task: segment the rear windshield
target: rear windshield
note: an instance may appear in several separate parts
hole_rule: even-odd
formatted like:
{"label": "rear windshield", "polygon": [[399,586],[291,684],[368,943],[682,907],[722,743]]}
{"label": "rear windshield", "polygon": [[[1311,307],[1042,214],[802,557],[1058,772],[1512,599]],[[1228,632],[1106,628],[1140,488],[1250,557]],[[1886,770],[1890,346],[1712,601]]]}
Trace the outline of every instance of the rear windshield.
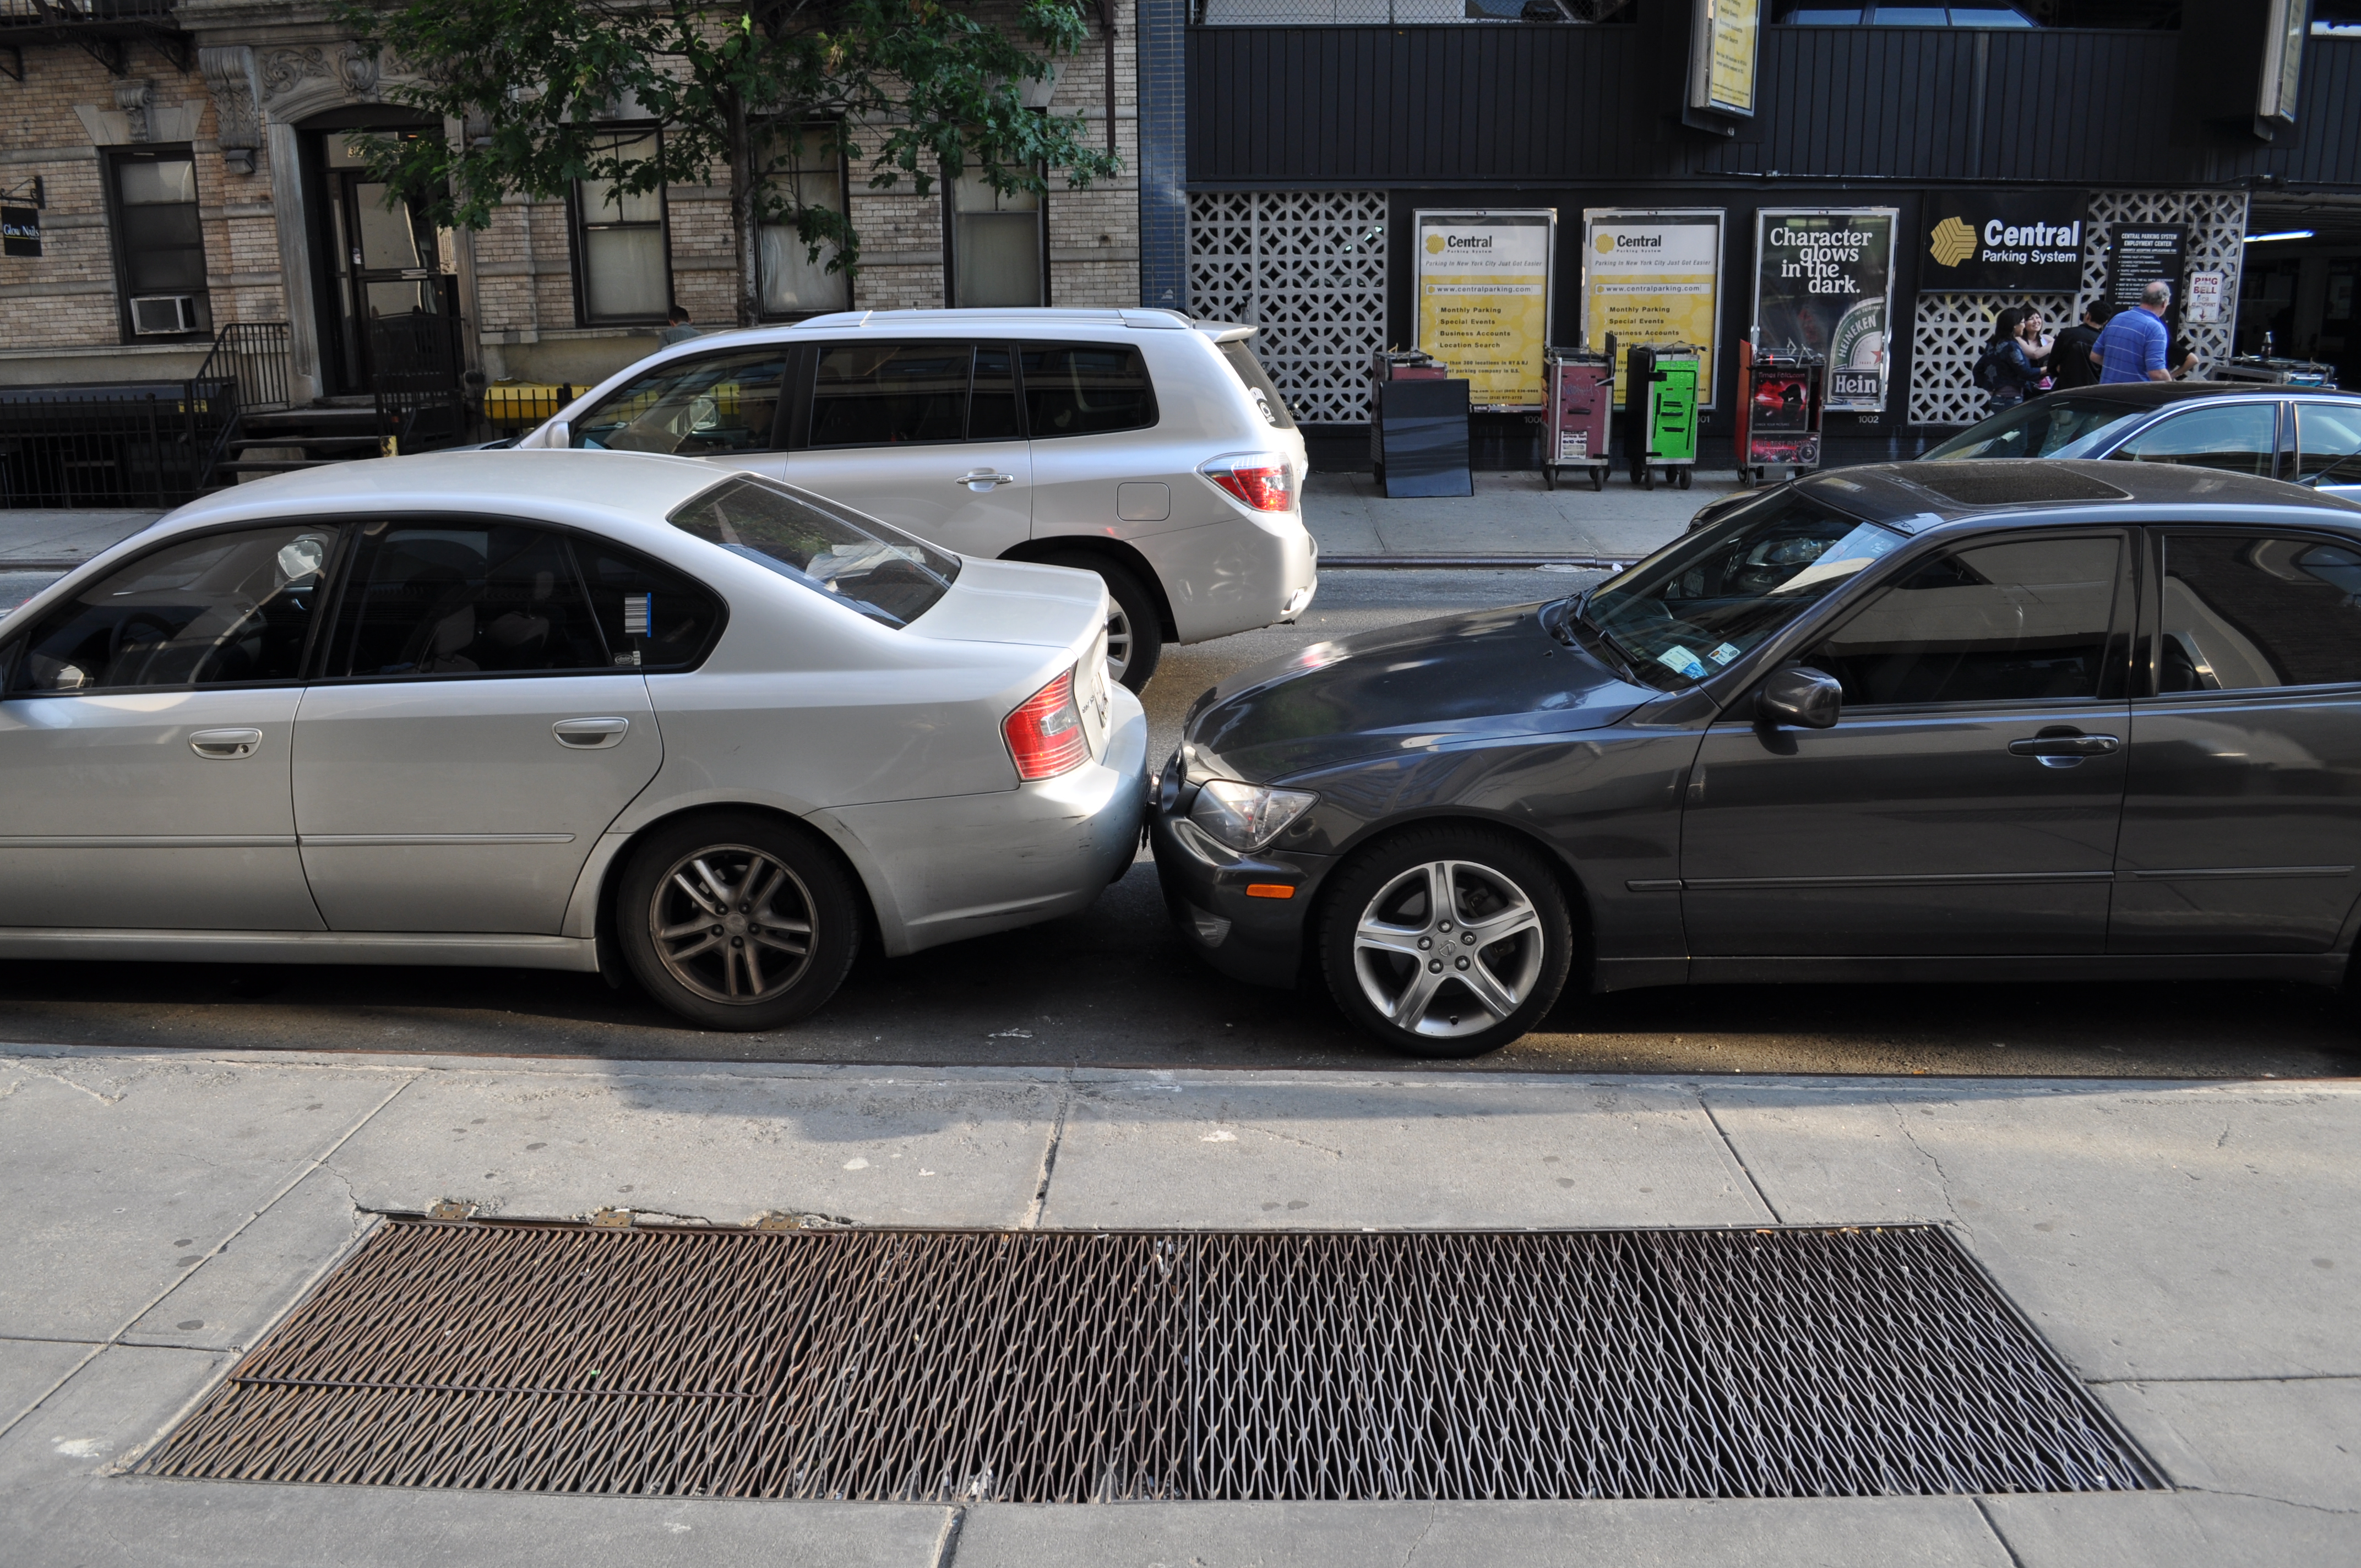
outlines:
{"label": "rear windshield", "polygon": [[1296,426],[1293,417],[1278,388],[1243,339],[1224,342],[1218,345],[1223,356],[1243,383],[1265,419],[1276,428],[1292,431]]}
{"label": "rear windshield", "polygon": [[2054,393],[2031,400],[1989,418],[1925,453],[1924,461],[1938,461],[2081,455],[2090,448],[2069,454],[2064,450],[2112,428],[2147,417],[2154,410],[2130,406],[2117,400]]}
{"label": "rear windshield", "polygon": [[759,478],[733,477],[682,505],[668,520],[677,528],[741,555],[889,626],[902,627],[924,614],[940,600],[959,574],[960,559],[875,520],[837,509]]}

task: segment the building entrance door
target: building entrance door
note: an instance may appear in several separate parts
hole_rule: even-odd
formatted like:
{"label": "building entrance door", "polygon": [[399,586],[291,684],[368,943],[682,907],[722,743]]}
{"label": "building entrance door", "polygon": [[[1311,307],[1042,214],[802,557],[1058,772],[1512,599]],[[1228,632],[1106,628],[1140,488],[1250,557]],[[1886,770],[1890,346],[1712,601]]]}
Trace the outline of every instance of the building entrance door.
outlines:
{"label": "building entrance door", "polygon": [[440,235],[405,199],[389,200],[390,187],[370,175],[357,152],[335,132],[326,136],[326,242],[332,285],[329,303],[337,393],[355,394],[375,390],[388,333],[409,335],[409,330],[427,325],[419,317],[437,317],[434,325],[445,328],[456,305],[456,280],[445,269]]}

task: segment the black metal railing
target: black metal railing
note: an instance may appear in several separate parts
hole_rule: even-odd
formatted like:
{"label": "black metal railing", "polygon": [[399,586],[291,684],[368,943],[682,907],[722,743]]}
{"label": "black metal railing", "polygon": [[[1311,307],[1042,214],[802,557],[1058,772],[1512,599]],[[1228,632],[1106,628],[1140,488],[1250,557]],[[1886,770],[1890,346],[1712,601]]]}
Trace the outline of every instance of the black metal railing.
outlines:
{"label": "black metal railing", "polygon": [[292,406],[291,330],[287,322],[231,323],[217,329],[211,353],[196,375],[200,382],[226,378],[236,382],[241,413],[283,410]]}
{"label": "black metal railing", "polygon": [[0,0],[0,28],[50,27],[123,23],[170,24],[179,0]]}
{"label": "black metal railing", "polygon": [[167,508],[186,502],[205,489],[238,418],[238,387],[234,378],[221,377],[181,382],[88,388],[46,388],[0,390],[0,508],[124,506]]}
{"label": "black metal railing", "polygon": [[463,382],[464,364],[460,319],[456,313],[420,312],[375,319],[370,324],[371,369],[379,439],[388,455],[457,444],[472,433],[472,419]]}

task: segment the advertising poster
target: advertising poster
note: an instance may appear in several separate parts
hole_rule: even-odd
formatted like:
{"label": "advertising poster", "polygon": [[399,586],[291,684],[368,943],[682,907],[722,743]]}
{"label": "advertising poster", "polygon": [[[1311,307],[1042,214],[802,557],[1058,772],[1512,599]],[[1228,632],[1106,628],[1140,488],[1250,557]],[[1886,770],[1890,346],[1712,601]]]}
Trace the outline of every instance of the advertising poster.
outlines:
{"label": "advertising poster", "polygon": [[1700,403],[1710,406],[1715,395],[1719,275],[1725,208],[1654,210],[1586,209],[1584,217],[1581,340],[1593,351],[1603,352],[1609,333],[1618,338],[1617,407],[1628,384],[1623,351],[1634,344],[1694,345],[1701,354]]}
{"label": "advertising poster", "polygon": [[1919,250],[1919,287],[1929,291],[2035,291],[2073,293],[2080,290],[2086,227],[2087,195],[2080,193],[1960,192],[1931,192],[1923,204]]}
{"label": "advertising poster", "polygon": [[1753,115],[1760,25],[1760,0],[1696,0],[1695,26],[1692,32],[1691,106],[1737,115]]}
{"label": "advertising poster", "polygon": [[1551,337],[1550,286],[1556,217],[1554,209],[1488,212],[1417,211],[1413,225],[1417,286],[1416,347],[1443,362],[1451,377],[1468,379],[1470,407],[1481,410],[1539,409],[1543,399],[1543,357]]}
{"label": "advertising poster", "polygon": [[1892,299],[1894,236],[1899,214],[1894,207],[1839,210],[1763,209],[1757,217],[1757,272],[1752,324],[1760,328],[1762,346],[1778,352],[1794,345],[1823,355],[1828,367],[1824,407],[1832,410],[1879,413],[1885,408],[1888,384],[1888,325]]}

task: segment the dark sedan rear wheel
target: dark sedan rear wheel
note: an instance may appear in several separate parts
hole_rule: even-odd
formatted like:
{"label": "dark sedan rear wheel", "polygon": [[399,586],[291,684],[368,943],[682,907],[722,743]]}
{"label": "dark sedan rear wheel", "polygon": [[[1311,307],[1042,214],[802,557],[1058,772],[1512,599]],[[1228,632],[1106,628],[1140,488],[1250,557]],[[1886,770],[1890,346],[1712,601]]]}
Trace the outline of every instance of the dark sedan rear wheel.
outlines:
{"label": "dark sedan rear wheel", "polygon": [[642,985],[667,1009],[704,1027],[741,1031],[778,1028],[809,1014],[834,994],[857,953],[861,924],[856,898],[840,867],[806,832],[786,823],[752,813],[715,813],[662,828],[637,848],[619,887],[616,926],[626,960]]}
{"label": "dark sedan rear wheel", "polygon": [[1341,869],[1328,893],[1318,943],[1323,973],[1339,1007],[1360,1026],[1395,1048],[1428,1058],[1467,1058],[1486,1053],[1527,1033],[1555,1003],[1570,969],[1572,937],[1567,905],[1556,879],[1538,853],[1507,835],[1475,828],[1442,827],[1411,830],[1373,846]]}

